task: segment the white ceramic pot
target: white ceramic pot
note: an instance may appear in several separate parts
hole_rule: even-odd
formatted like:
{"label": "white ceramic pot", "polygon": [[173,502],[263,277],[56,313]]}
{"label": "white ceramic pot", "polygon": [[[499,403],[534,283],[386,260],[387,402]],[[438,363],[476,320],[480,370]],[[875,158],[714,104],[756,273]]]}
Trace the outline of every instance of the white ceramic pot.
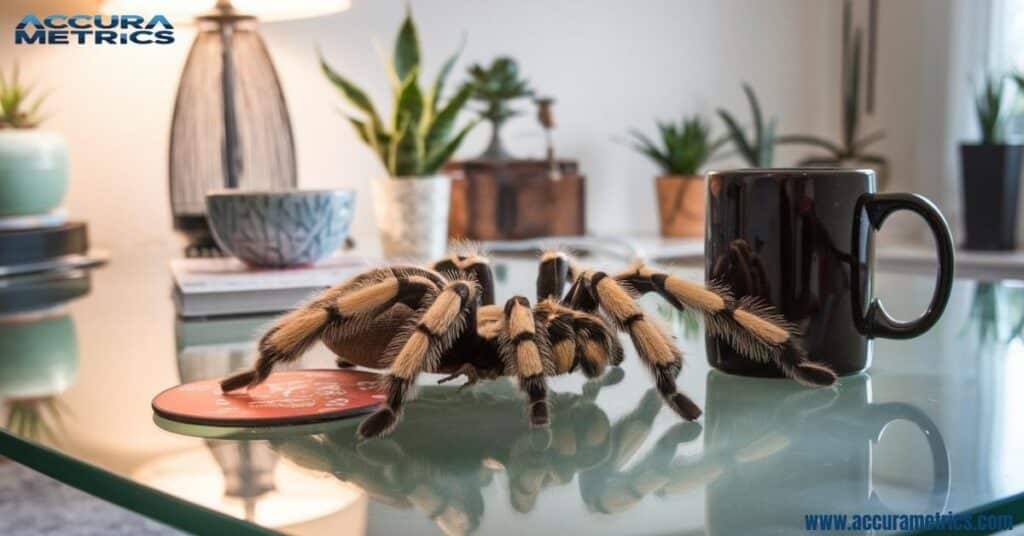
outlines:
{"label": "white ceramic pot", "polygon": [[417,260],[433,259],[444,255],[447,245],[447,234],[451,189],[451,179],[443,174],[418,177],[381,178],[373,182],[373,193],[375,210],[384,256],[391,258],[405,258]]}

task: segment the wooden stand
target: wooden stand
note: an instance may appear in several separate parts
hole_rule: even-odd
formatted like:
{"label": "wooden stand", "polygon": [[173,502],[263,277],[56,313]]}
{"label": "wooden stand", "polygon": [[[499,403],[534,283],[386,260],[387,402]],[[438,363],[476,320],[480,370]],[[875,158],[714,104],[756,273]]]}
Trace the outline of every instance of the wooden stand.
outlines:
{"label": "wooden stand", "polygon": [[444,170],[453,177],[451,208],[449,220],[449,237],[476,240],[512,240],[554,235],[582,235],[585,230],[585,198],[584,177],[578,174],[576,161],[564,160],[557,162],[558,178],[554,180],[550,163],[545,160],[497,160],[475,159],[449,164]]}

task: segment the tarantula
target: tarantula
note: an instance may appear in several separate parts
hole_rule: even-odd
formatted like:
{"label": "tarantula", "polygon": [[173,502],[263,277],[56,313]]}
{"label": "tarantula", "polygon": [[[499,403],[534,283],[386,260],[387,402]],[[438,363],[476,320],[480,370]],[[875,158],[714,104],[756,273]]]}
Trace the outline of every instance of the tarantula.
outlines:
{"label": "tarantula", "polygon": [[682,352],[660,325],[637,305],[633,298],[653,291],[678,309],[690,308],[705,316],[707,330],[754,360],[773,362],[795,380],[814,385],[831,385],[837,377],[829,367],[808,360],[796,339],[795,329],[771,308],[752,298],[736,298],[721,284],[704,285],[647,267],[639,261],[617,276],[585,269],[565,253],[554,251],[542,255],[536,286],[538,303],[533,308],[524,296],[511,297],[502,307],[495,304],[494,279],[488,259],[477,254],[451,255],[426,267],[398,265],[373,269],[327,290],[308,303],[282,316],[258,342],[259,356],[252,369],[221,381],[224,393],[263,382],[277,364],[293,361],[319,339],[338,356],[338,365],[387,369],[385,403],[362,422],[357,433],[363,438],[383,436],[395,427],[420,372],[449,373],[440,383],[465,375],[469,382],[513,375],[529,401],[528,419],[533,426],[546,426],[550,418],[545,377],[581,370],[588,378],[602,374],[608,365],[619,365],[624,351],[614,329],[627,332],[640,358],[653,374],[655,385],[664,402],[685,420],[696,420],[702,410],[676,387],[675,379],[682,366]]}

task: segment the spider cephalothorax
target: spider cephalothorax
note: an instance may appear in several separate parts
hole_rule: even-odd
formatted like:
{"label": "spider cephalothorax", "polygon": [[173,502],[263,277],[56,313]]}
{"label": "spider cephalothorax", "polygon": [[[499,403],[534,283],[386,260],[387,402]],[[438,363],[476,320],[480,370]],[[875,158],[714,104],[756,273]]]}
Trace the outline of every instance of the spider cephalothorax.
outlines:
{"label": "spider cephalothorax", "polygon": [[654,318],[644,314],[633,298],[654,291],[675,307],[697,311],[705,317],[707,329],[752,359],[773,362],[797,381],[825,386],[835,382],[835,374],[823,365],[809,361],[799,346],[792,326],[770,308],[750,298],[736,299],[721,285],[702,285],[637,263],[618,275],[583,269],[562,252],[547,252],[541,259],[537,281],[537,305],[532,307],[526,297],[514,296],[502,306],[494,304],[494,284],[488,259],[477,255],[452,255],[428,267],[390,266],[370,270],[328,290],[301,307],[281,317],[259,341],[259,357],[252,369],[222,381],[224,392],[263,382],[276,364],[293,361],[320,339],[338,356],[338,365],[386,369],[386,403],[365,419],[358,431],[363,438],[387,434],[396,424],[420,372],[448,373],[445,381],[465,374],[471,384],[479,379],[513,375],[528,398],[530,424],[543,427],[550,420],[545,377],[580,370],[590,378],[621,362],[624,353],[615,330],[627,332],[640,358],[652,372],[658,392],[667,405],[684,418],[691,421],[702,415],[698,405],[677,390],[675,379],[682,365],[682,352]]}

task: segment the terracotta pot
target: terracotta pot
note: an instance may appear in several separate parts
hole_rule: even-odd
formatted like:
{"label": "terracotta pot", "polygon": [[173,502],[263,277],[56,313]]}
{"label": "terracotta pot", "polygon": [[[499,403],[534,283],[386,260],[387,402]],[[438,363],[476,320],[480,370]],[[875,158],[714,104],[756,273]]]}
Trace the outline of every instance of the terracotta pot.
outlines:
{"label": "terracotta pot", "polygon": [[657,177],[656,182],[661,236],[667,237],[683,237],[688,238],[703,237],[705,220],[705,195],[704,178],[698,175],[694,176],[666,175]]}

